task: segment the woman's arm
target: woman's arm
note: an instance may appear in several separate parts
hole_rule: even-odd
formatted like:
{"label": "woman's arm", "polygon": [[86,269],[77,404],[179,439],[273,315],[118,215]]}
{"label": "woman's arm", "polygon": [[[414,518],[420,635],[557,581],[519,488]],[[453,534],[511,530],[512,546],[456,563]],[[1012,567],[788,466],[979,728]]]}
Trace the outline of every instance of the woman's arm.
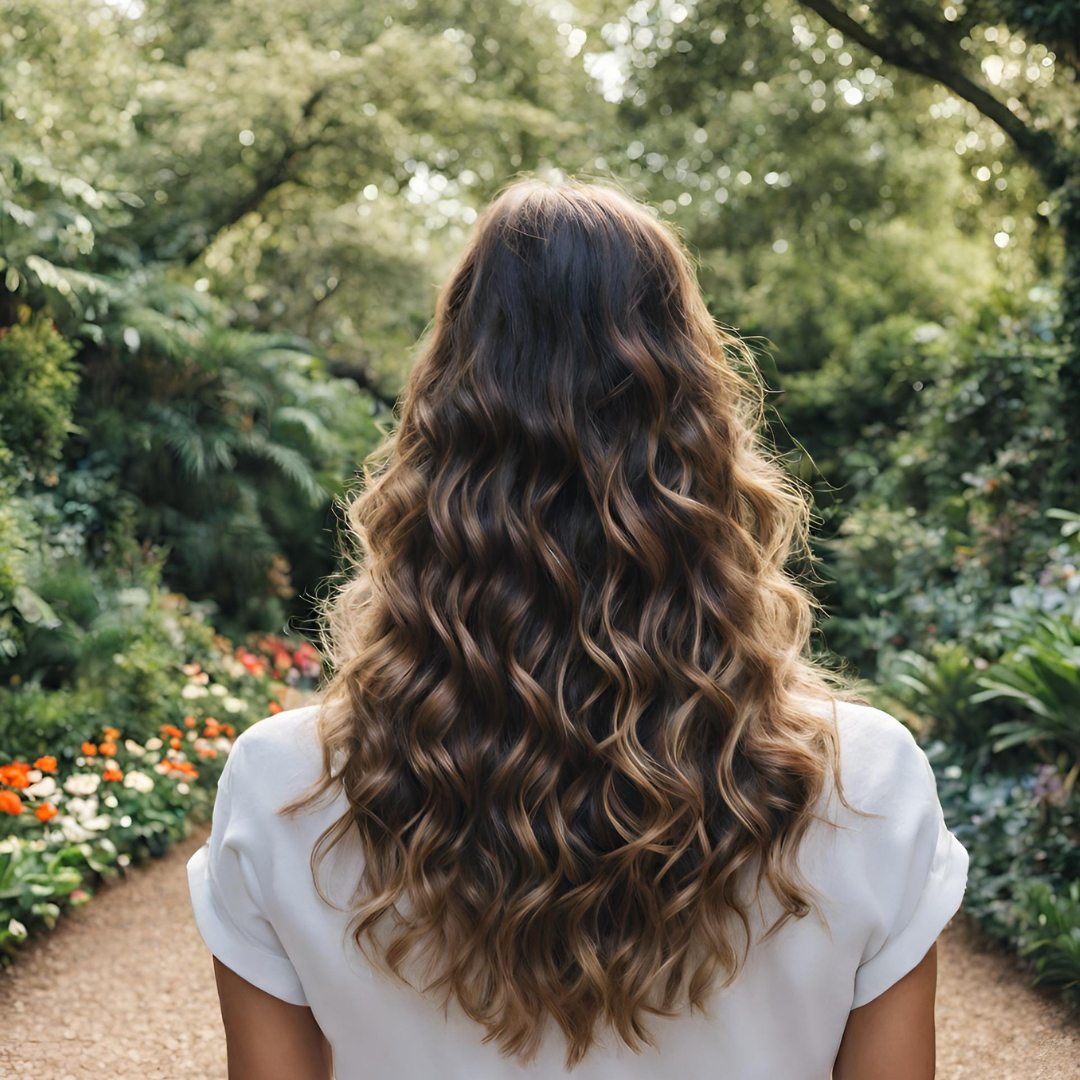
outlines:
{"label": "woman's arm", "polygon": [[937,962],[935,942],[921,962],[911,971],[882,994],[850,1013],[833,1070],[833,1080],[934,1080],[936,1064],[935,1031],[935,1009]]}
{"label": "woman's arm", "polygon": [[229,1080],[333,1080],[333,1070],[330,1046],[308,1007],[287,1003],[252,985],[223,964],[215,956],[214,965],[221,1010],[227,1041]]}

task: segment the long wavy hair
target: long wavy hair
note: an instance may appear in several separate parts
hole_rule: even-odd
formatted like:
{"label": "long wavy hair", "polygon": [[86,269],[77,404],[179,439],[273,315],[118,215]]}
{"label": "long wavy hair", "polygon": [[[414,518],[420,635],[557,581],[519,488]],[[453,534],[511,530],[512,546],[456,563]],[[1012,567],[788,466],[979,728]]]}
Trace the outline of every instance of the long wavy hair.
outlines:
{"label": "long wavy hair", "polygon": [[751,940],[742,878],[767,883],[782,912],[765,937],[818,905],[795,865],[797,849],[830,778],[842,797],[834,710],[811,708],[811,701],[861,700],[846,677],[808,653],[817,600],[786,568],[795,554],[812,562],[808,495],[761,440],[764,394],[750,346],[711,318],[679,234],[622,191],[595,182],[516,180],[486,209],[438,301],[433,327],[409,377],[396,428],[364,462],[362,484],[347,505],[349,571],[327,602],[323,635],[332,670],[319,719],[324,758],[320,783],[282,811],[295,814],[344,789],[348,809],[320,838],[311,856],[314,874],[331,846],[357,833],[364,856],[350,910],[352,937],[370,962],[411,986],[403,965],[415,953],[428,960],[429,981],[415,989],[457,1001],[506,1055],[533,1060],[550,1016],[567,1036],[566,1068],[576,1065],[608,1026],[634,1051],[655,1043],[645,1018],[701,1008],[722,974],[726,987],[744,966]]}

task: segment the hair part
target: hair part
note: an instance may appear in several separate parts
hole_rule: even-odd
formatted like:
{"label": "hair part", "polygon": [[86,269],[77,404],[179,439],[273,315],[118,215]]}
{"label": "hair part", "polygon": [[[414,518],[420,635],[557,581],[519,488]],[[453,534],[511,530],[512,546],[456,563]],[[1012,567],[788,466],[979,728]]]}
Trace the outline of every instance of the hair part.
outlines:
{"label": "hair part", "polygon": [[765,936],[818,907],[796,864],[797,849],[831,780],[843,801],[835,720],[808,707],[811,701],[862,700],[848,680],[808,654],[817,602],[786,568],[795,554],[811,562],[809,497],[760,438],[765,396],[750,346],[711,317],[678,234],[621,191],[596,183],[516,180],[486,209],[438,301],[432,331],[409,376],[397,427],[363,463],[363,484],[347,505],[351,573],[326,604],[324,645],[332,668],[320,721],[324,769],[318,785],[282,811],[296,814],[343,790],[349,808],[318,840],[311,870],[347,835],[358,835],[365,859],[350,910],[352,936],[369,961],[402,982],[409,957],[428,957],[431,979],[419,990],[457,1001],[506,1055],[534,1059],[549,1017],[567,1037],[566,1068],[577,1065],[607,1026],[633,1050],[655,1044],[645,1018],[701,1008],[716,985],[730,985],[746,963],[750,927],[740,881],[765,882],[783,912]]}

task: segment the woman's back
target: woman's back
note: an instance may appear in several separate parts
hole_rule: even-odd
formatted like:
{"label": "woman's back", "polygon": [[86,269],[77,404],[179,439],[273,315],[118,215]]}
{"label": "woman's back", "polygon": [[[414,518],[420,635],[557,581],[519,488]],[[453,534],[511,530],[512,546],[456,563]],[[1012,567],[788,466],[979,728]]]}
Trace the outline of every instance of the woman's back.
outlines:
{"label": "woman's back", "polygon": [[[811,566],[808,496],[760,436],[764,401],[751,350],[712,319],[679,238],[646,207],[603,185],[515,182],[484,211],[439,300],[430,337],[410,372],[397,428],[366,462],[364,484],[346,510],[355,569],[329,599],[326,642],[332,672],[315,729],[310,711],[262,723],[242,737],[227,770],[210,850],[193,862],[195,892],[210,945],[287,1002],[306,1003],[335,1048],[339,1077],[512,1076],[527,1066],[549,1075],[577,1066],[580,1077],[686,1075],[822,1080],[833,1062],[848,1014],[920,961],[963,893],[965,856],[944,828],[928,762],[898,722],[856,703],[850,685],[810,650],[815,598],[788,570],[794,556]],[[821,802],[835,790],[845,829],[827,825]]]}
{"label": "woman's back", "polygon": [[[706,1013],[653,1021],[656,1046],[637,1055],[606,1030],[573,1073],[582,1080],[725,1077],[729,1080],[827,1080],[851,1010],[882,993],[918,964],[960,904],[966,881],[968,854],[944,824],[929,763],[906,728],[888,714],[864,705],[837,702],[843,792],[853,808],[882,817],[860,816],[843,807],[828,788],[815,809],[842,829],[814,820],[799,847],[799,864],[807,882],[820,891],[827,928],[813,914],[788,922],[768,940],[754,944],[739,978],[710,997]],[[315,812],[290,817],[276,812],[317,780],[323,763],[315,705],[266,718],[239,737],[223,776],[210,840],[189,862],[189,877],[198,925],[210,948],[223,963],[256,987],[295,1005],[308,1005],[334,1050],[337,1080],[448,1078],[454,1080],[500,1080],[528,1074],[543,1078],[564,1075],[565,1039],[550,1022],[534,1062],[526,1066],[504,1055],[452,1001],[445,1017],[434,1000],[378,973],[363,957],[348,933],[348,914],[325,903],[317,894],[310,868],[310,855],[320,833],[343,813],[344,794]],[[362,868],[363,854],[353,837],[332,848],[319,879],[328,898],[346,909]],[[764,887],[759,902],[747,905],[756,937],[780,912]]]}

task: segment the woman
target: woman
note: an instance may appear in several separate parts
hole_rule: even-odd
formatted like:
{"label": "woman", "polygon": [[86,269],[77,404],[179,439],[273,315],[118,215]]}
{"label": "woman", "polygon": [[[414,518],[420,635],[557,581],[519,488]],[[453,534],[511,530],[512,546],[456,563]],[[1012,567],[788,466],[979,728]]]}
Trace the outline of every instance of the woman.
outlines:
{"label": "woman", "polygon": [[188,864],[198,926],[215,957],[232,1080],[397,1080],[576,1076],[584,1080],[719,1077],[748,1080],[927,1080],[934,1075],[935,940],[963,899],[968,854],[945,826],[928,760],[905,727],[807,655],[815,602],[784,568],[793,553],[809,555],[807,498],[758,438],[763,401],[751,353],[709,317],[685,248],[646,208],[605,185],[516,181],[487,209],[439,301],[432,334],[409,379],[396,432],[365,464],[364,486],[348,508],[357,568],[330,603],[327,643],[334,671],[322,703],[264,719],[239,737],[223,774],[209,842]]}

